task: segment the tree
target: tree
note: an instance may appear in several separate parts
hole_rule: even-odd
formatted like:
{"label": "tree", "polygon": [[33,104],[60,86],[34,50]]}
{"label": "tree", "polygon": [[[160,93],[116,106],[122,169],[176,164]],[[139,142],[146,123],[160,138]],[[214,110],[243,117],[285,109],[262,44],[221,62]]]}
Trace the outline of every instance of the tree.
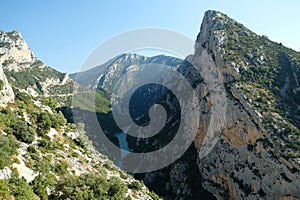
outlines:
{"label": "tree", "polygon": [[32,189],[24,179],[15,177],[12,177],[9,181],[8,183],[9,189],[11,193],[12,194],[13,194],[16,200],[34,200],[35,198],[35,197],[34,193]]}
{"label": "tree", "polygon": [[9,165],[13,163],[11,156],[17,153],[17,149],[19,145],[18,144],[14,136],[10,135],[6,136],[0,135],[0,169],[3,169],[4,167]]}
{"label": "tree", "polygon": [[50,129],[52,125],[51,120],[51,116],[50,116],[51,114],[48,111],[40,113],[37,119],[38,125],[38,135],[43,136],[45,136],[48,132]]}
{"label": "tree", "polygon": [[1,91],[4,87],[4,81],[2,80],[0,80],[0,89]]}
{"label": "tree", "polygon": [[60,112],[54,114],[50,116],[52,123],[52,127],[55,128],[59,128],[61,126],[65,125],[67,121],[61,111],[58,111]]}
{"label": "tree", "polygon": [[97,175],[91,174],[83,174],[78,177],[70,176],[63,177],[58,183],[55,187],[52,195],[53,199],[81,199],[83,200],[94,199],[105,200],[103,199],[120,200],[125,199],[127,190],[126,186],[119,178],[113,177],[107,182],[106,175],[101,173]]}
{"label": "tree", "polygon": [[113,200],[125,199],[125,195],[127,191],[127,187],[126,186],[120,179],[116,177],[112,177],[109,181],[109,185],[108,196]]}
{"label": "tree", "polygon": [[9,189],[7,185],[7,181],[5,180],[0,180],[0,200],[10,200],[10,199],[12,200],[13,198],[10,194]]}
{"label": "tree", "polygon": [[48,173],[40,173],[34,180],[32,184],[34,185],[32,186],[35,194],[37,194],[40,198],[42,200],[46,200],[48,199],[47,188],[48,187],[52,187],[54,183],[52,175]]}
{"label": "tree", "polygon": [[54,98],[50,97],[45,97],[42,99],[42,103],[45,105],[49,106],[52,110],[55,109],[58,104],[58,103]]}
{"label": "tree", "polygon": [[17,120],[12,126],[12,132],[18,140],[22,142],[29,143],[33,142],[35,133],[34,129],[31,127],[29,127],[25,121]]}

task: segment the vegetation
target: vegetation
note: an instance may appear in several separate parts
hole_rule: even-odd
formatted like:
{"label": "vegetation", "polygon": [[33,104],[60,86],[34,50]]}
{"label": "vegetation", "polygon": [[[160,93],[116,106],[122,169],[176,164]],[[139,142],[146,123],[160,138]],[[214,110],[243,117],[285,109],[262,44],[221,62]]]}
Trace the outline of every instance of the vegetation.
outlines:
{"label": "vegetation", "polygon": [[4,89],[4,81],[2,80],[0,80],[0,90]]}
{"label": "vegetation", "polygon": [[277,142],[278,147],[284,155],[288,154],[290,158],[300,156],[299,148],[300,146],[300,119],[299,114],[300,96],[300,92],[297,88],[299,87],[300,67],[300,53],[285,47],[280,43],[270,41],[267,36],[259,36],[247,29],[241,24],[229,19],[225,24],[225,30],[223,30],[226,35],[225,43],[221,46],[227,52],[223,55],[226,63],[232,65],[238,68],[240,77],[229,84],[230,86],[234,86],[245,95],[246,100],[257,113],[260,117],[264,125]]}
{"label": "vegetation", "polygon": [[35,199],[35,195],[31,187],[30,186],[24,179],[20,178],[12,177],[14,178],[9,179],[8,184],[10,193],[13,195],[16,200],[33,200]]}
{"label": "vegetation", "polygon": [[83,174],[78,177],[73,177],[67,176],[60,180],[56,186],[51,197],[54,199],[84,199],[88,200],[93,199],[107,199],[118,200],[125,199],[126,195],[127,189],[126,185],[117,178],[115,176],[108,180],[106,179],[106,175],[100,175],[96,176],[92,174]]}
{"label": "vegetation", "polygon": [[19,141],[27,143],[32,143],[35,138],[35,130],[30,126],[28,126],[26,122],[18,119],[13,125],[12,123],[11,129],[7,129],[8,131],[9,132],[13,134]]}
{"label": "vegetation", "polygon": [[106,113],[110,111],[110,102],[103,92],[99,91],[86,91],[88,92],[80,93],[76,94],[72,99],[73,100],[72,103],[70,98],[69,103],[69,104],[74,106],[76,108],[80,108],[83,110],[91,111],[95,111],[101,113]]}
{"label": "vegetation", "polygon": [[137,190],[141,190],[142,188],[142,184],[138,181],[136,180],[134,181],[127,186],[131,189]]}
{"label": "vegetation", "polygon": [[2,169],[6,166],[10,166],[13,162],[12,156],[16,154],[17,153],[17,149],[19,145],[18,144],[16,140],[13,135],[3,136],[5,135],[0,135],[0,169]]}
{"label": "vegetation", "polygon": [[[15,171],[12,167],[13,163],[21,164],[17,157],[18,153],[17,149],[20,147],[20,143],[28,143],[27,152],[22,156],[26,166],[38,173],[32,182],[28,183],[22,178],[18,178],[18,174],[14,172],[12,177],[7,180],[0,180],[0,199],[40,199],[44,200],[51,199],[112,199],[116,200],[127,199],[132,199],[126,195],[128,190],[127,183],[123,182],[129,178],[128,175],[114,167],[112,162],[107,161],[108,164],[96,164],[93,173],[87,173],[79,176],[75,176],[72,170],[74,164],[67,161],[72,157],[80,162],[82,166],[87,165],[84,156],[92,145],[84,131],[84,124],[67,124],[64,115],[59,111],[54,110],[57,104],[56,99],[42,97],[35,98],[25,93],[17,93],[15,102],[0,110],[0,130],[5,131],[5,135],[0,132],[0,170],[5,168],[6,166]],[[79,133],[78,137],[72,139],[67,136],[66,131],[75,131]],[[141,183],[137,181],[132,183],[130,187],[137,191],[142,188]],[[121,178],[114,177],[108,178],[106,170],[115,171],[117,177],[120,174]],[[52,139],[48,134],[51,128],[56,129],[58,136],[52,136]],[[41,100],[42,106],[38,106],[33,102]],[[46,192],[51,191],[51,196]]]}

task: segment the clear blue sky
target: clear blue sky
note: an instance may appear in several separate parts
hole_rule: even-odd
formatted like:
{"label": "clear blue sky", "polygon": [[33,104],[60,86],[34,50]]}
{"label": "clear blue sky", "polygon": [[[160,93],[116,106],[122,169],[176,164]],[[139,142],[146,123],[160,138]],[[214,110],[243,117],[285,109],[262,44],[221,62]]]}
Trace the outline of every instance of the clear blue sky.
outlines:
{"label": "clear blue sky", "polygon": [[119,33],[137,28],[150,27],[166,28],[176,31],[194,39],[198,33],[204,12],[209,9],[218,10],[225,13],[243,24],[257,33],[267,35],[271,39],[279,42],[298,51],[300,50],[300,1],[294,0],[277,1],[265,0],[251,0],[246,1],[236,0],[214,0],[210,1],[192,0],[153,0],[149,1],[133,0],[112,0],[108,1],[94,0],[89,1],[69,0],[56,0],[46,1],[28,0],[24,1],[14,0],[1,0],[0,25],[0,29],[6,31],[19,30],[36,56],[50,66],[63,72],[74,72],[78,70],[91,51],[99,44]]}

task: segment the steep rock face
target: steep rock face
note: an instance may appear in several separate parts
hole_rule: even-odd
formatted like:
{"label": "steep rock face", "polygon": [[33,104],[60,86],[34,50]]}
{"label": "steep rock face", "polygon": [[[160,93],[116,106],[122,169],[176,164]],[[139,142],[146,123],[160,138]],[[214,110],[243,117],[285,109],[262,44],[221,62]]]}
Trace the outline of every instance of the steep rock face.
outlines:
{"label": "steep rock face", "polygon": [[[195,46],[195,53],[190,62],[195,66],[201,65],[201,59],[205,54],[209,54],[212,60],[215,62],[217,70],[222,78],[226,88],[226,119],[220,139],[213,150],[206,157],[202,158],[201,153],[201,145],[198,149],[199,153],[198,166],[203,179],[201,183],[204,189],[210,192],[218,199],[235,199],[252,198],[256,199],[261,198],[269,199],[290,197],[299,198],[300,194],[299,185],[300,185],[299,164],[292,160],[287,160],[280,156],[279,150],[274,147],[274,143],[270,135],[265,129],[258,116],[244,99],[243,94],[237,91],[236,88],[229,85],[231,81],[238,80],[240,75],[234,65],[230,65],[223,59],[226,53],[222,47],[227,36],[220,30],[224,30],[226,26],[226,21],[231,20],[225,15],[221,13],[213,11],[207,11],[205,15]],[[210,76],[205,76],[205,73],[201,73],[205,82],[212,82],[215,80],[209,80]],[[206,107],[211,111],[214,103],[210,104],[206,103]],[[208,96],[211,91],[208,90],[208,95],[202,93],[203,97]],[[204,122],[203,127],[210,126]],[[253,33],[247,32],[247,36]]]}
{"label": "steep rock face", "polygon": [[[202,114],[198,132],[195,139],[195,151],[192,146],[181,158],[171,165],[155,172],[136,176],[141,179],[152,189],[163,195],[172,199],[209,199],[213,198],[220,199],[291,199],[300,198],[300,170],[298,157],[282,156],[283,148],[277,144],[282,143],[285,148],[288,141],[276,139],[283,135],[276,136],[272,134],[281,129],[278,124],[271,126],[266,121],[268,114],[287,123],[289,119],[271,109],[262,111],[258,107],[263,108],[282,100],[273,91],[262,83],[252,84],[255,80],[249,79],[248,74],[256,66],[258,72],[253,77],[259,76],[265,58],[277,60],[280,52],[267,54],[269,47],[276,44],[263,38],[262,44],[258,45],[263,55],[252,56],[246,53],[253,50],[253,46],[248,47],[246,43],[258,43],[262,38],[220,12],[209,11],[205,14],[195,46],[195,53],[185,59],[192,64],[184,66],[188,79],[195,81],[196,77],[191,75],[194,68],[203,78],[195,89],[199,94]],[[253,93],[259,97],[265,95],[275,97],[267,102],[254,100],[248,95]],[[290,143],[297,144],[297,137],[289,135]],[[285,109],[286,102],[281,102],[281,109]],[[243,86],[249,90],[249,94],[242,91]],[[297,63],[293,63],[295,68],[293,73],[297,73]],[[292,151],[293,155],[297,155],[297,151]],[[234,36],[234,43],[229,33]],[[295,60],[295,58],[288,58],[287,60]],[[279,51],[286,51],[285,47]],[[289,66],[283,65],[283,69]],[[293,86],[297,86],[297,80]],[[197,165],[192,164],[197,161]]]}
{"label": "steep rock face", "polygon": [[[68,98],[73,94],[73,87],[78,85],[66,74],[59,72],[46,65],[41,61],[36,58],[33,53],[28,47],[27,43],[22,37],[20,33],[16,31],[7,32],[0,31],[0,57],[1,71],[4,71],[8,81],[15,89],[25,92],[33,96],[37,96],[38,94],[42,94],[45,96],[50,96],[56,98],[61,102],[66,102]],[[7,94],[11,91],[8,85],[4,83],[5,87],[4,88],[6,92],[6,98],[13,97]],[[5,83],[6,78],[3,78]]]}
{"label": "steep rock face", "polygon": [[[27,68],[30,67],[30,63],[31,63],[36,60],[35,56],[33,54],[29,49],[26,43],[19,32],[15,31],[10,32],[6,33],[2,31],[0,31],[0,55],[1,55],[0,59],[0,63],[5,63],[6,67],[10,70],[14,70],[17,71],[23,68]],[[18,65],[12,64],[14,63],[18,63]]]}
{"label": "steep rock face", "polygon": [[0,104],[4,104],[8,102],[12,102],[14,99],[14,93],[12,88],[10,84],[9,84],[7,79],[3,71],[3,69],[1,65],[0,67],[0,79],[2,84],[2,88],[0,88],[1,92],[0,93]]}

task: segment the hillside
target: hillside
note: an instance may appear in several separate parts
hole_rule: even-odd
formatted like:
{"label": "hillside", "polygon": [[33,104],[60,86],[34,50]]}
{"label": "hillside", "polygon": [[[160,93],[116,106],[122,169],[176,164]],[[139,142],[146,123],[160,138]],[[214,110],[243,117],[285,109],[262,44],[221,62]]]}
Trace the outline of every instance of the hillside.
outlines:
{"label": "hillside", "polygon": [[19,33],[15,31],[7,33],[0,31],[0,61],[1,93],[0,120],[0,199],[104,199],[159,199],[156,195],[148,190],[144,185],[117,167],[105,156],[96,151],[84,130],[84,124],[74,124],[68,123],[64,116],[57,108],[68,103],[66,97],[73,95],[73,87],[77,88],[81,87],[67,76],[47,66],[37,59],[29,49],[26,43]]}
{"label": "hillside", "polygon": [[[267,36],[259,36],[235,20],[218,11],[207,11],[204,16],[199,33],[195,42],[195,52],[184,60],[166,56],[147,57],[135,54],[122,54],[95,68],[68,76],[53,69],[37,59],[19,33],[15,31],[8,33],[0,32],[0,144],[0,196],[6,199],[132,199],[158,199],[155,193],[165,199],[300,199],[300,88],[299,84],[300,68],[300,53],[286,47],[282,44],[269,40]],[[172,140],[181,121],[177,98],[173,93],[165,93],[161,86],[144,87],[135,94],[131,100],[132,116],[136,123],[142,126],[150,122],[149,111],[151,106],[156,103],[162,105],[166,112],[166,124],[155,137],[141,138],[132,136],[122,131],[115,121],[111,106],[111,95],[119,79],[131,70],[135,73],[120,84],[120,90],[132,87],[138,74],[137,66],[149,64],[163,64],[181,74],[193,88],[191,106],[198,109],[200,115],[185,121],[197,125],[193,142],[181,157],[166,167],[153,171],[151,167],[168,159],[171,155],[163,154],[158,158],[145,159],[142,153],[156,150],[165,146]],[[130,164],[130,154],[123,155],[121,150],[108,159],[105,155],[111,155],[99,131],[99,122],[107,138],[117,147],[124,146],[128,151],[141,153],[137,168],[147,163],[150,171],[129,175],[114,165],[123,167]],[[162,80],[175,82],[176,80],[163,76]],[[161,121],[159,116],[155,116],[154,122]]]}
{"label": "hillside", "polygon": [[[275,141],[277,147],[282,152],[282,156],[295,159],[299,164],[300,136],[300,87],[298,78],[300,75],[300,53],[286,47],[279,43],[271,41],[265,36],[259,36],[236,21],[221,13],[207,12],[205,20],[208,20],[203,25],[197,40],[212,56],[216,61],[217,64],[225,67],[224,74],[226,73],[227,84],[233,90],[237,90],[242,95],[244,100],[248,103],[255,112],[259,119]],[[204,30],[211,30],[210,33]]]}

